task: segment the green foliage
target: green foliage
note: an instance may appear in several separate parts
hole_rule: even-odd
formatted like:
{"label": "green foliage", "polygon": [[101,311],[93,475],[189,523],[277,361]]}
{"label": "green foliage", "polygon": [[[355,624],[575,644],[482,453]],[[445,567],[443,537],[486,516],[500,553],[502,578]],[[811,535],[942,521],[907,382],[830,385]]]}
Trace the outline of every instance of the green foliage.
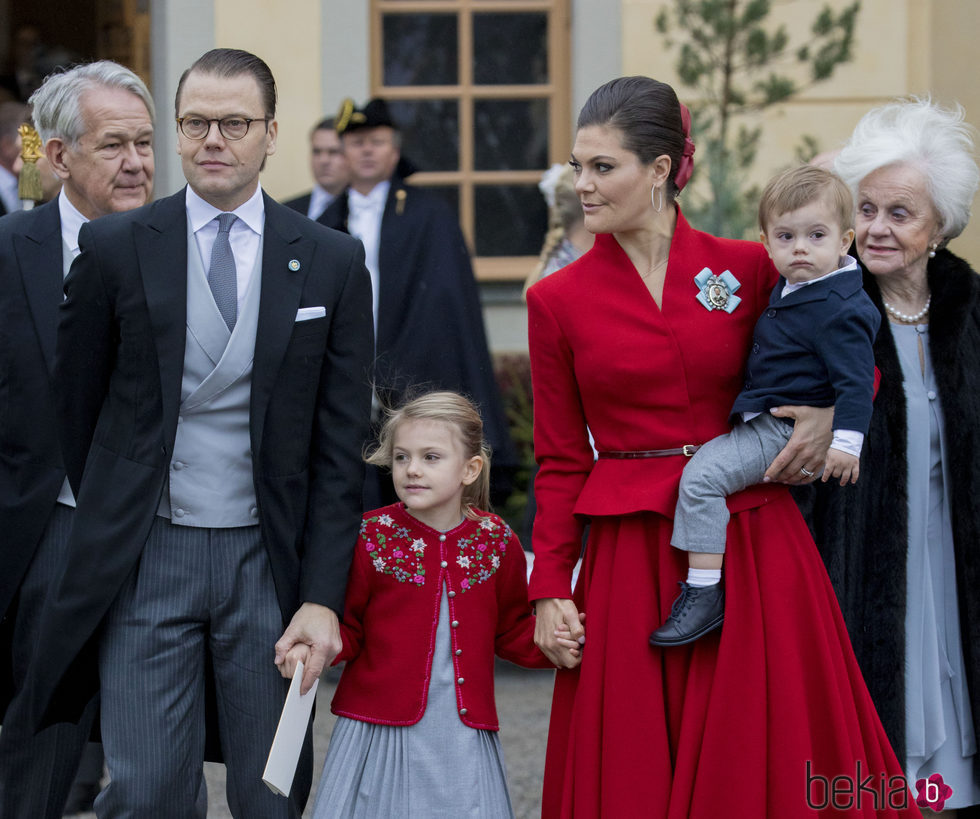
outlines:
{"label": "green foliage", "polygon": [[[697,145],[695,176],[707,174],[707,195],[685,194],[685,213],[695,226],[717,235],[740,238],[755,233],[758,188],[747,184],[748,173],[756,158],[762,130],[738,123],[738,117],[782,103],[814,84],[829,79],[838,65],[852,60],[855,28],[861,0],[856,0],[838,13],[826,5],[811,24],[806,43],[793,50],[787,26],[770,24],[771,0],[674,0],[660,11],[653,22],[668,48],[677,48],[679,83],[693,90],[692,127]],[[820,150],[812,137],[805,136],[796,156],[814,156]]]}

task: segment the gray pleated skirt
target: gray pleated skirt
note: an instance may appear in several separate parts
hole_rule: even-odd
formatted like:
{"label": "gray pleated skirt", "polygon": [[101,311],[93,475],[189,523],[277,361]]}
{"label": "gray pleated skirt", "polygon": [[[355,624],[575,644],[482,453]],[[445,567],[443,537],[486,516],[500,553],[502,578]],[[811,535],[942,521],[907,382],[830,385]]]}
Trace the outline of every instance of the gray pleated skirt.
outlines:
{"label": "gray pleated skirt", "polygon": [[497,732],[474,729],[461,722],[457,711],[448,620],[448,602],[444,588],[442,598],[427,706],[422,719],[412,726],[387,726],[339,717],[335,725],[315,801],[313,819],[375,819],[393,817],[427,817],[501,819],[514,816],[507,787],[502,750]]}

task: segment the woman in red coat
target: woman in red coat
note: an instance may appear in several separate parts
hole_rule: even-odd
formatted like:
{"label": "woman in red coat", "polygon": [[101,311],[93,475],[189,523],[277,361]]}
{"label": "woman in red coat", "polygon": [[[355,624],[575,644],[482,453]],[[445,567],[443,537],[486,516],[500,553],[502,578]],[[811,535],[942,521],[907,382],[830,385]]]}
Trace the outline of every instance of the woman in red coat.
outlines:
{"label": "woman in red coat", "polygon": [[[815,547],[784,483],[805,482],[801,468],[819,475],[829,440],[830,415],[810,408],[786,408],[797,424],[793,439],[769,470],[771,481],[730,497],[724,628],[688,646],[659,649],[648,646],[649,631],[666,617],[687,569],[683,555],[668,545],[685,449],[726,431],[757,318],[777,278],[760,244],[718,239],[690,228],[673,199],[690,175],[692,147],[677,96],[669,86],[641,76],[612,81],[594,93],[580,115],[572,159],[587,229],[597,235],[594,248],[577,261],[528,290],[538,478],[531,598],[536,601],[536,642],[560,666],[559,627],[580,634],[579,612],[586,612],[588,638],[580,667],[558,672],[547,755],[543,812],[546,817],[606,817],[791,819],[807,815],[919,816],[858,670],[834,594]],[[592,524],[578,586],[570,591],[585,518]],[[600,454],[594,464],[588,429]]]}

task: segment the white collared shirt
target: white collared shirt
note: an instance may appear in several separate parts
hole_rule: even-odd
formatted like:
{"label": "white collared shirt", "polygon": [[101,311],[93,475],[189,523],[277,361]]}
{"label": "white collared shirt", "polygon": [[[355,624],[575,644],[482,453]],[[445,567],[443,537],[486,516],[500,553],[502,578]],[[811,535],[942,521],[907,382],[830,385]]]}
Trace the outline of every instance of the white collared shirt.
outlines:
{"label": "white collared shirt", "polygon": [[[241,312],[255,265],[264,226],[264,203],[261,186],[259,184],[252,197],[232,212],[238,217],[231,226],[229,240],[236,266],[238,311]],[[205,201],[188,184],[185,199],[188,222],[194,233],[206,274],[210,264],[211,252],[218,233],[217,217],[222,211]]]}
{"label": "white collared shirt", "polygon": [[390,187],[390,179],[376,185],[366,196],[359,193],[352,188],[348,190],[348,230],[350,234],[361,241],[365,250],[365,263],[371,278],[373,299],[372,306],[375,334],[377,329],[380,283],[379,256],[380,234],[382,218]]}
{"label": "white collared shirt", "polygon": [[799,290],[809,285],[825,280],[843,272],[857,268],[857,263],[855,259],[849,255],[845,255],[839,259],[839,267],[836,269],[822,276],[809,280],[793,283],[787,282],[779,298],[784,298],[791,293]]}
{"label": "white collared shirt", "polygon": [[[63,243],[70,253],[73,261],[79,255],[80,251],[78,238],[81,227],[89,220],[70,202],[63,187],[58,196],[58,203],[61,226],[61,235]],[[59,503],[74,508],[76,504],[69,482],[66,477],[63,483],[58,499]]]}
{"label": "white collared shirt", "polygon": [[19,197],[18,186],[18,177],[4,167],[0,166],[0,201],[2,201],[7,213],[10,213],[21,210],[22,204]]}
{"label": "white collared shirt", "polygon": [[64,243],[71,253],[74,260],[80,252],[78,236],[82,225],[89,221],[69,200],[64,188],[58,194],[58,204],[61,223],[61,234]]}
{"label": "white collared shirt", "polygon": [[318,185],[314,185],[310,198],[307,215],[310,219],[315,220],[319,218],[330,204],[336,199],[335,195],[330,193]]}

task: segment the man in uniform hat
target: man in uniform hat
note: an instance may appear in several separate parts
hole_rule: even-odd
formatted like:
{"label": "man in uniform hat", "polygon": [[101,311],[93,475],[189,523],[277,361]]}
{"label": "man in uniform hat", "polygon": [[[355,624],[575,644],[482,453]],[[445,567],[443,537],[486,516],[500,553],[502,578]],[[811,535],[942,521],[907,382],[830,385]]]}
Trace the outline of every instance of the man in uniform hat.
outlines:
{"label": "man in uniform hat", "polygon": [[[350,170],[350,188],[330,205],[319,220],[322,224],[349,232],[363,242],[373,287],[373,307],[376,335],[375,384],[378,401],[385,406],[397,405],[409,391],[432,388],[456,390],[470,396],[480,407],[492,453],[491,487],[496,500],[506,496],[517,460],[490,359],[479,296],[466,245],[456,218],[444,200],[435,193],[405,183],[414,168],[401,153],[401,134],[383,99],[372,99],[360,110],[348,98],[335,119]],[[369,509],[396,500],[388,477],[372,467],[365,486],[365,507]]]}
{"label": "man in uniform hat", "polygon": [[349,169],[340,139],[335,128],[335,120],[327,117],[316,124],[310,134],[311,154],[311,169],[315,184],[311,192],[284,202],[285,205],[315,220],[319,218],[326,209],[346,188],[349,182]]}
{"label": "man in uniform hat", "polygon": [[289,684],[277,668],[305,658],[304,691],[341,649],[338,618],[360,521],[361,447],[369,425],[369,369],[373,349],[369,281],[360,244],[273,201],[259,187],[259,172],[277,147],[276,85],[267,63],[248,51],[210,50],[185,71],[177,86],[175,124],[186,188],[135,212],[110,217],[81,229],[81,253],[67,278],[58,341],[59,404],[67,472],[79,501],[65,569],[52,591],[41,626],[41,655],[31,671],[37,721],[73,720],[85,695],[101,684],[102,734],[111,780],[96,802],[98,813],[114,817],[200,816],[208,685],[214,688],[221,750],[227,769],[229,807],[236,817],[300,817],[312,780],[312,746],[308,741],[288,800],[274,794],[260,779]]}
{"label": "man in uniform hat", "polygon": [[[45,144],[47,166],[64,182],[60,195],[46,205],[0,218],[0,356],[0,502],[0,642],[4,642],[0,686],[11,698],[0,733],[0,817],[61,817],[96,712],[92,689],[80,701],[76,724],[59,724],[34,735],[29,710],[31,689],[24,683],[32,656],[47,661],[47,648],[38,638],[42,606],[66,559],[68,540],[75,515],[75,498],[68,484],[54,407],[57,378],[53,376],[59,310],[64,275],[79,252],[78,233],[87,221],[143,205],[151,196],[154,167],[152,146],[154,105],[146,85],[130,70],[110,61],[99,61],[49,76],[31,98],[35,124]],[[96,754],[89,777],[80,787],[78,807],[90,806],[102,774],[101,758]]]}

